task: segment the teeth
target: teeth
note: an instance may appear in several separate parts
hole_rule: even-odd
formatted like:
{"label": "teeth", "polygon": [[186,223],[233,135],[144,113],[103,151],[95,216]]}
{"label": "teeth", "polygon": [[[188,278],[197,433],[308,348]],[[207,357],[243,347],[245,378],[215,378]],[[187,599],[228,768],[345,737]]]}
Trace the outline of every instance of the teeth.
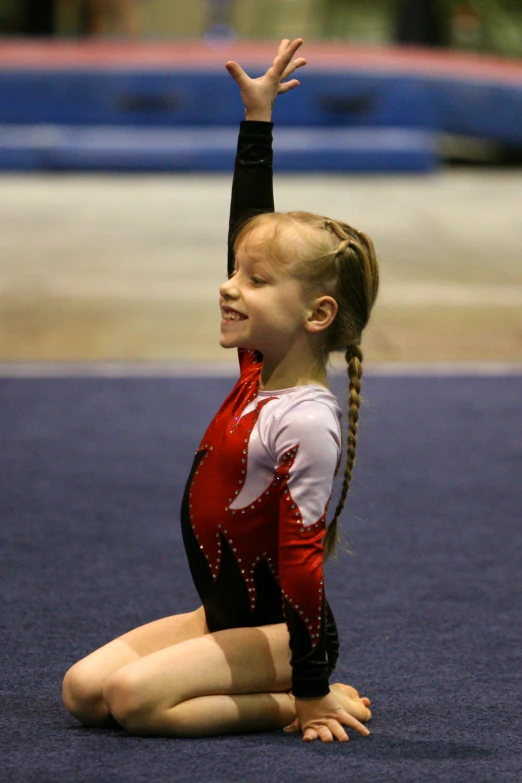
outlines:
{"label": "teeth", "polygon": [[225,312],[224,315],[224,319],[227,320],[241,320],[241,315],[235,312]]}

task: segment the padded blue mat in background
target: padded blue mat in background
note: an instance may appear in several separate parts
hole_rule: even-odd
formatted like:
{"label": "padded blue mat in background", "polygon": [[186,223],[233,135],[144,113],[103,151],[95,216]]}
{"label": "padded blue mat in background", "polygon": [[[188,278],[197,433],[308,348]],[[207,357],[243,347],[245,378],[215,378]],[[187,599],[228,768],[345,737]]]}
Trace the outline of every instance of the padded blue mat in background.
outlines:
{"label": "padded blue mat in background", "polygon": [[[10,67],[0,71],[0,169],[15,170],[228,170],[236,146],[232,129],[243,115],[235,84],[222,69],[155,69],[132,66],[116,69],[102,63],[97,68],[52,68]],[[433,74],[412,64],[411,72],[394,72],[387,69],[353,70],[343,67],[322,72],[309,69],[299,88],[277,103],[275,117],[277,124],[296,137],[292,154],[284,165],[288,170],[311,171],[361,171],[372,172],[431,171],[441,162],[436,143],[438,134],[445,133],[477,138],[512,147],[522,147],[522,81],[470,77],[459,74]],[[226,147],[207,145],[202,139],[203,129],[230,135],[230,142]],[[297,137],[308,128],[310,142],[302,146]],[[155,131],[171,129],[160,144]],[[336,130],[339,140],[332,148],[329,135]],[[191,151],[187,154],[184,138],[192,138]]]}

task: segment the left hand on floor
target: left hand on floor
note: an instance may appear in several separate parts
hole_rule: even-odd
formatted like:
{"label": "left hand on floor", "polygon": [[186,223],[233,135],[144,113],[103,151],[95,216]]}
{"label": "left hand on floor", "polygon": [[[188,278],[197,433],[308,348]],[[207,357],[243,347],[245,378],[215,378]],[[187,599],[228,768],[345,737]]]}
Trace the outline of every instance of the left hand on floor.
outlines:
{"label": "left hand on floor", "polygon": [[297,716],[295,721],[283,730],[288,731],[298,731],[300,727],[305,741],[311,741],[317,738],[324,742],[332,742],[335,738],[342,742],[348,741],[349,737],[345,730],[344,725],[354,729],[363,736],[367,736],[371,733],[362,723],[348,713],[334,694],[330,692],[326,696],[318,698],[304,699],[295,698],[295,705]]}

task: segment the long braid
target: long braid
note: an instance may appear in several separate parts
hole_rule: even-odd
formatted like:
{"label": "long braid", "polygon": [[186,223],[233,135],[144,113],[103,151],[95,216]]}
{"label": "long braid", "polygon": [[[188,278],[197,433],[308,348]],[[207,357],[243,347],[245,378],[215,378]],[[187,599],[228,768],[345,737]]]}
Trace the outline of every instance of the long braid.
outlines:
{"label": "long braid", "polygon": [[338,520],[344,506],[351,480],[355,459],[359,413],[363,355],[359,345],[352,345],[346,351],[345,356],[348,366],[349,385],[348,396],[348,421],[346,462],[341,493],[333,518],[328,527],[323,542],[326,558],[335,553],[337,545],[340,540]]}
{"label": "long braid", "polygon": [[[340,538],[338,520],[343,509],[350,485],[355,460],[359,414],[363,356],[359,342],[354,341],[346,348],[345,355],[349,380],[348,397],[348,420],[346,461],[341,493],[332,519],[329,525],[323,542],[325,550],[325,556],[335,555]],[[350,252],[363,262],[359,268],[364,269],[366,259],[365,254],[361,252],[365,236],[347,224],[341,225],[336,221],[327,220],[325,227],[337,236],[340,241],[335,252],[335,256],[339,271],[342,277],[343,261]]]}

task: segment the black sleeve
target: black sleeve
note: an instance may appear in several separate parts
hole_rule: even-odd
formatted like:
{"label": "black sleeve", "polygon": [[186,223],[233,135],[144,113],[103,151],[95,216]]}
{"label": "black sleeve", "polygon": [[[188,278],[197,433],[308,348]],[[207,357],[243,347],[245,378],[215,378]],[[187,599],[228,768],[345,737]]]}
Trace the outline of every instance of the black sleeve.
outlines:
{"label": "black sleeve", "polygon": [[292,653],[291,663],[293,672],[292,681],[292,693],[299,698],[316,698],[326,695],[329,691],[329,678],[335,668],[339,653],[339,645],[338,634],[334,616],[327,601],[323,598],[321,626],[316,645],[312,646],[309,633],[305,622],[303,622],[302,614],[285,601],[284,605],[285,615],[290,634],[290,645]]}
{"label": "black sleeve", "polygon": [[233,243],[237,231],[245,221],[256,214],[274,211],[272,162],[273,158],[272,141],[273,122],[243,121],[240,126],[232,189],[228,239],[228,275],[232,272],[234,265]]}
{"label": "black sleeve", "polygon": [[328,667],[329,675],[332,673],[336,666],[339,655],[339,642],[337,626],[334,616],[328,601],[326,601],[326,644],[328,660]]}

